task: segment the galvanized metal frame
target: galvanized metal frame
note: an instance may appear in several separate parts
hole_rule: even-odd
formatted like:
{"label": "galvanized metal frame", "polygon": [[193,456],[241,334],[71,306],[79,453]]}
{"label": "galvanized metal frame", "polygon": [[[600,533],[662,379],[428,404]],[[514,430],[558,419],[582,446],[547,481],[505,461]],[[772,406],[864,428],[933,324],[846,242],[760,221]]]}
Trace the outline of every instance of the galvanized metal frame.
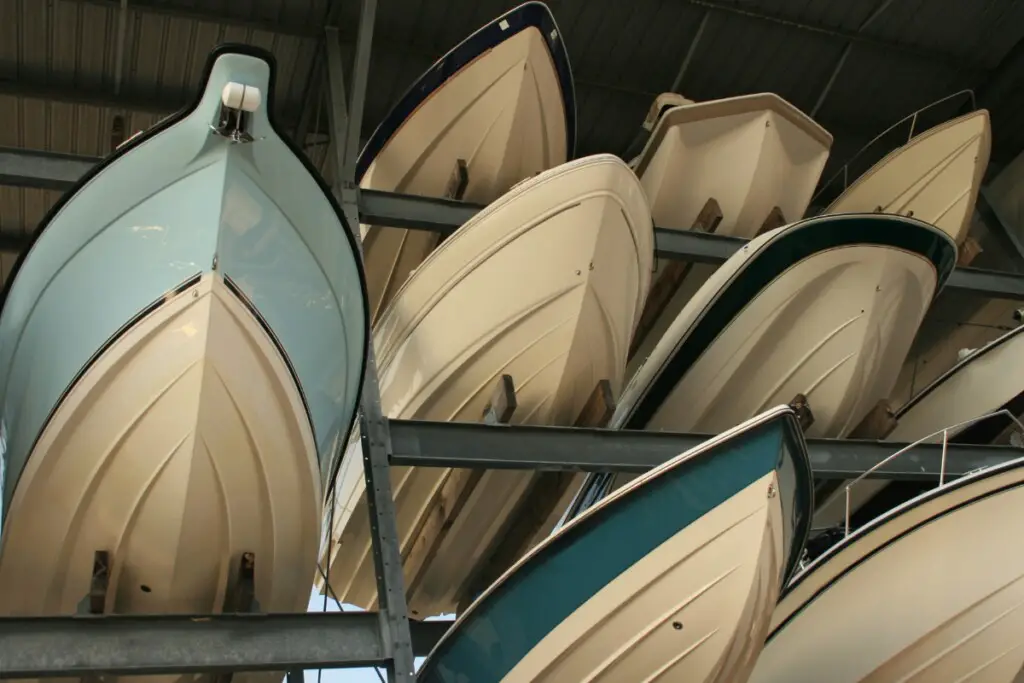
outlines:
{"label": "galvanized metal frame", "polygon": [[[366,369],[360,405],[360,424],[364,469],[378,596],[378,617],[389,681],[396,683],[413,683],[415,679],[414,657],[405,593],[401,554],[389,470],[391,447],[387,417],[382,412],[373,344],[368,339]],[[325,47],[330,109],[329,124],[335,163],[335,187],[350,230],[359,230],[359,188],[355,181],[355,172],[368,76],[377,0],[362,0],[356,50],[352,71],[351,90],[346,102],[340,40],[336,28],[325,29]]]}
{"label": "galvanized metal frame", "polygon": [[[561,427],[518,426],[391,420],[392,465],[557,471],[642,473],[706,441],[712,435]],[[942,468],[942,444],[920,444],[891,462],[878,466],[907,444],[889,442],[812,438],[807,440],[808,452],[815,478],[821,480],[847,480],[874,468],[870,478],[903,481],[938,481]],[[1024,456],[1024,449],[1005,446],[973,446],[950,444],[947,449],[945,477],[958,477],[974,470],[999,464]]]}
{"label": "galvanized metal frame", "polygon": [[[388,468],[392,465],[512,468],[571,471],[642,472],[704,441],[707,435],[563,428],[493,426],[388,420],[382,413],[372,344],[361,402],[361,430],[380,609],[378,613],[333,613],[191,616],[119,616],[0,618],[0,678],[37,678],[108,674],[138,675],[183,672],[272,671],[377,665],[388,667],[390,681],[414,682],[413,656],[426,654],[452,622],[418,622],[408,620],[395,515]],[[352,230],[362,221],[378,225],[451,233],[483,207],[463,203],[359,190],[353,178],[362,117],[377,0],[363,0],[350,93],[346,96],[338,31],[328,28],[324,34],[325,77],[331,105],[329,118],[336,170],[335,189]],[[0,150],[0,184],[64,190],[98,160],[19,150]],[[817,479],[845,481],[876,466],[902,445],[876,442],[812,439],[807,444]],[[743,240],[659,228],[655,246],[660,256],[720,264],[743,245]],[[948,286],[984,296],[1024,299],[1024,276],[958,268]],[[938,480],[941,470],[941,446],[924,445],[871,473],[874,477],[898,480]],[[1024,455],[1023,450],[1006,447],[950,446],[944,475],[952,477]],[[734,11],[718,3],[700,0],[690,3],[714,11]],[[0,249],[19,249],[24,240],[0,237]]]}
{"label": "galvanized metal frame", "polygon": [[[105,673],[131,675],[186,672],[266,671],[388,665],[400,648],[408,648],[409,655],[425,656],[452,623],[404,621],[404,598],[392,595],[384,613],[330,613],[243,615],[74,616],[68,617],[0,618],[0,679],[65,677]],[[607,471],[639,473],[701,443],[706,435],[562,428],[382,420],[370,441],[368,479],[388,481],[380,440],[390,440],[391,465],[523,468],[556,471]],[[879,465],[903,444],[844,440],[808,439],[809,456],[817,479],[838,481],[850,479]],[[941,473],[942,444],[921,445],[871,473],[875,479],[938,482]],[[1024,451],[1009,446],[949,446],[945,472],[947,479],[1023,456]],[[387,490],[371,488],[376,518],[375,556],[397,551],[397,543],[380,529],[394,526],[394,509]],[[395,590],[400,588],[401,573],[396,563],[378,575]],[[395,634],[400,619],[408,636]]]}
{"label": "galvanized metal frame", "polygon": [[[53,678],[102,674],[143,675],[169,673],[212,673],[246,671],[276,671],[385,665],[394,652],[380,628],[377,614],[345,612],[299,614],[102,616],[0,618],[0,679],[25,678]],[[417,655],[426,655],[452,622],[446,621],[413,623],[412,648]]]}

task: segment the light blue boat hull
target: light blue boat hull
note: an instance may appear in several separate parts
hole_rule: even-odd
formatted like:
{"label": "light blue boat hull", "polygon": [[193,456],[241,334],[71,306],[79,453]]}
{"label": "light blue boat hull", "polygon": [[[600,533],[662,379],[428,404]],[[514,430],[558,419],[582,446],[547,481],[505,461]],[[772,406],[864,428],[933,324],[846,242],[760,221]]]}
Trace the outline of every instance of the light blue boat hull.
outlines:
{"label": "light blue boat hull", "polygon": [[[242,46],[224,46],[210,56],[199,98],[191,107],[127,143],[89,175],[52,210],[5,290],[0,318],[0,435],[3,507],[6,512],[33,446],[58,405],[98,354],[169,293],[198,275],[215,272],[240,290],[290,366],[306,407],[318,454],[322,491],[336,466],[336,454],[352,426],[362,380],[368,333],[366,296],[357,244],[328,188],[302,154],[273,123],[273,60],[267,53]],[[251,142],[240,144],[212,131],[221,110],[221,91],[229,81],[257,87],[264,101],[250,116]]]}

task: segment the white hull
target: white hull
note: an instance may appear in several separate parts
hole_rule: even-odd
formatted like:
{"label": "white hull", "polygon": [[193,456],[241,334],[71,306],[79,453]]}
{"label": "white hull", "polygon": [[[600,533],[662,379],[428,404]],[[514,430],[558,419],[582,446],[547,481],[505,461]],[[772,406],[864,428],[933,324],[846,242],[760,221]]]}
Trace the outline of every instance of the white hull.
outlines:
{"label": "white hull", "polygon": [[[642,155],[637,159],[637,171],[650,203],[655,226],[686,231],[693,226],[706,202],[714,197],[723,215],[714,233],[752,239],[776,206],[790,222],[802,218],[829,154],[833,137],[815,122],[779,96],[765,92],[669,109],[658,123]],[[686,303],[714,271],[714,266],[694,264],[637,348],[629,372],[648,355]],[[667,263],[661,260],[654,281],[665,271]]]}
{"label": "white hull", "polygon": [[944,231],[960,246],[966,239],[971,216],[984,173],[987,168],[991,144],[991,128],[987,110],[978,110],[925,131],[885,157],[848,187],[823,213],[830,214],[880,211],[886,213],[912,216]]}
{"label": "white hull", "polygon": [[812,565],[781,601],[772,618],[772,633],[750,679],[751,683],[818,683],[826,670],[829,683],[967,683],[1012,683],[1024,663],[1024,554],[1005,522],[1024,515],[1024,492],[1021,462],[1016,460],[996,473],[984,472],[951,485],[937,495],[927,494],[898,508]]}
{"label": "white hull", "polygon": [[[466,163],[468,182],[462,200],[488,204],[521,180],[565,162],[569,153],[562,91],[556,68],[541,32],[530,26],[492,48],[458,71],[417,108],[385,144],[359,181],[362,188],[433,197],[444,197],[461,158]],[[373,323],[378,319],[403,283],[437,244],[437,233],[362,225],[366,279]]]}
{"label": "white hull", "polygon": [[[607,378],[616,394],[622,384],[628,344],[648,290],[653,254],[653,233],[646,201],[635,175],[620,161],[608,154],[569,163],[522,183],[472,219],[431,254],[398,294],[378,326],[375,337],[384,412],[394,418],[445,421],[479,421],[501,374],[511,374],[517,390],[516,423],[572,425],[598,382]],[[465,470],[393,467],[392,477],[411,611],[420,617],[451,610],[462,597],[473,570],[481,564],[535,474],[493,470],[478,474]],[[330,574],[331,585],[341,601],[369,608],[375,604],[376,594],[358,442],[348,455],[339,478]]]}
{"label": "white hull", "polygon": [[112,565],[105,611],[113,613],[215,613],[223,610],[226,590],[244,552],[255,554],[255,597],[264,612],[302,611],[308,599],[309,572],[315,567],[321,494],[317,456],[306,410],[284,359],[245,304],[232,293],[217,274],[209,274],[144,316],[102,352],[59,404],[40,437],[17,484],[5,522],[0,553],[0,614],[29,616],[71,614],[90,590],[94,551],[109,551]]}
{"label": "white hull", "polygon": [[[744,681],[754,666],[779,593],[779,578],[784,566],[783,515],[779,497],[766,497],[765,491],[778,486],[777,475],[771,472],[688,526],[602,589],[543,639],[501,681],[507,683],[586,681],[592,683],[616,683],[628,681],[683,681],[701,683]],[[683,629],[667,628],[673,623],[683,624]]]}
{"label": "white hull", "polygon": [[[806,396],[815,419],[808,436],[844,437],[882,397],[887,396],[936,288],[937,276],[933,263],[917,254],[881,245],[859,244],[821,251],[790,266],[750,301],[702,353],[656,410],[645,429],[716,434],[775,405],[792,401],[798,393]],[[778,237],[792,226],[765,234],[721,267],[681,312],[629,386],[619,404],[625,412],[638,401],[700,319],[707,305],[722,294],[724,286],[768,240]]]}

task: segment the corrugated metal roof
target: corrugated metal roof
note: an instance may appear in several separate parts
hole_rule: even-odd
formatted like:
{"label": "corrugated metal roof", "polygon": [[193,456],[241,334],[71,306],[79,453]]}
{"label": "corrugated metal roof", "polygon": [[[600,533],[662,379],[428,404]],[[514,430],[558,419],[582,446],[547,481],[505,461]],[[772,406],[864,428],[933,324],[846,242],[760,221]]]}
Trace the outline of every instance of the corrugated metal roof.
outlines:
{"label": "corrugated metal roof", "polygon": [[[882,129],[921,106],[963,88],[981,86],[1024,34],[1024,3],[1013,0],[876,0],[872,3],[825,0],[549,0],[567,45],[577,84],[580,154],[608,151],[625,154],[654,96],[671,87],[704,19],[706,23],[679,88],[684,95],[701,100],[760,91],[774,91],[809,113],[816,105],[851,39],[855,40],[816,116],[835,135],[832,168]],[[209,49],[221,41],[245,42],[271,49],[280,61],[279,112],[288,123],[297,122],[318,55],[318,43],[332,0],[130,0],[120,85],[116,86],[119,1],[113,0],[0,0],[0,145],[101,156],[110,150],[113,116],[126,115],[128,132],[147,126],[188,99]],[[363,135],[367,135],[409,85],[440,55],[493,17],[518,4],[518,0],[379,0]],[[0,191],[0,230],[31,229],[53,193],[6,188]],[[1014,117],[1022,96],[1014,94],[994,106],[995,158],[1011,156],[1024,145]],[[360,0],[336,0],[332,21],[340,28],[346,62],[350,63],[359,15]],[[319,161],[327,147],[319,143],[308,150]],[[322,134],[327,128],[325,115],[311,129]]]}

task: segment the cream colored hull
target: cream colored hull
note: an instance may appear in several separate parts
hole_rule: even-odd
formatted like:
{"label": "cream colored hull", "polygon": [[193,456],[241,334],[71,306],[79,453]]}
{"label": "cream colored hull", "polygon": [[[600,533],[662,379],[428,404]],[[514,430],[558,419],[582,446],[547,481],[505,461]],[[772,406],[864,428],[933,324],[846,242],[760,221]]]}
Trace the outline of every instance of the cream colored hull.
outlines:
{"label": "cream colored hull", "polygon": [[825,210],[826,214],[881,211],[887,213],[913,216],[944,231],[960,246],[966,238],[971,216],[984,173],[987,168],[991,144],[991,128],[987,110],[978,110],[926,131],[888,155],[858,179]]}
{"label": "cream colored hull", "polygon": [[255,554],[255,597],[264,612],[303,611],[308,599],[308,578],[315,565],[321,495],[315,446],[305,407],[284,360],[251,313],[216,275],[207,275],[139,320],[98,357],[59,405],[39,439],[16,488],[4,526],[0,562],[0,615],[69,615],[90,592],[94,551],[109,551],[112,565],[105,611],[112,613],[219,613],[243,552]]}
{"label": "cream colored hull", "polygon": [[[1024,329],[1018,329],[1006,335],[986,349],[982,349],[940,377],[937,384],[928,387],[901,411],[897,413],[898,424],[886,438],[891,441],[902,443],[913,443],[943,429],[999,410],[1024,391]],[[846,511],[845,485],[850,485],[849,481],[821,505],[816,515],[816,526],[830,526],[844,522]],[[854,513],[888,483],[880,480],[862,480],[851,487],[850,514]],[[931,442],[941,442],[942,437],[940,433],[930,438]],[[961,428],[948,432],[951,439],[961,432]]]}
{"label": "cream colored hull", "polygon": [[[773,471],[675,535],[588,600],[541,641],[501,680],[506,683],[586,681],[592,683],[616,683],[628,681],[671,681],[731,683],[744,681],[755,663],[779,593],[779,578],[784,565],[783,514],[778,497],[767,497],[764,492],[779,485]],[[671,623],[680,623],[683,629],[665,628]]]}
{"label": "cream colored hull", "polygon": [[[617,158],[601,154],[564,165],[524,182],[471,220],[434,252],[400,291],[378,325],[375,337],[384,412],[394,418],[451,421],[479,421],[501,374],[510,374],[516,384],[518,405],[512,422],[536,424],[572,424],[600,379],[608,379],[616,393],[621,386],[629,341],[649,286],[653,252],[653,233],[645,197],[634,174]],[[411,611],[421,617],[452,609],[462,597],[473,570],[486,560],[488,551],[534,477],[532,473],[491,470],[478,475],[466,470],[394,467],[392,477]],[[375,604],[376,594],[358,442],[348,454],[338,481],[335,542],[330,554],[330,583],[341,601],[369,608]]]}
{"label": "cream colored hull", "polygon": [[[359,182],[362,188],[433,197],[444,197],[460,158],[467,164],[468,180],[463,200],[488,204],[523,179],[567,161],[566,117],[561,89],[552,57],[539,30],[531,26],[499,44],[463,68],[421,104],[380,151]],[[364,260],[372,319],[375,323],[403,283],[437,244],[437,233],[362,225]]]}
{"label": "cream colored hull", "polygon": [[[789,403],[799,394],[805,394],[815,418],[808,436],[842,437],[850,432],[879,399],[887,395],[937,286],[935,269],[929,261],[911,253],[875,245],[857,245],[819,253],[790,267],[743,309],[677,384],[647,425],[648,429],[715,434],[779,403]],[[638,391],[647,385],[677,344],[688,332],[712,295],[717,294],[717,277],[710,280],[676,320],[630,388]],[[621,404],[627,405],[634,395],[627,390]]]}
{"label": "cream colored hull", "polygon": [[890,396],[890,401],[896,410],[923,390],[958,363],[961,349],[978,349],[995,340],[1018,324],[1013,318],[1013,311],[1020,307],[1020,303],[1002,299],[993,299],[988,301],[979,300],[969,319],[951,330],[948,336],[934,341],[921,352],[915,354],[903,367],[895,388]]}
{"label": "cream colored hull", "polygon": [[898,515],[895,510],[885,523],[819,560],[783,599],[773,615],[773,632],[750,679],[751,683],[819,683],[825,671],[829,683],[965,683],[1011,683],[1024,662],[1024,555],[1005,524],[1024,515],[1024,493],[1019,462],[1013,468],[969,485],[952,488],[928,501],[908,503]]}
{"label": "cream colored hull", "polygon": [[[777,95],[764,93],[683,106],[669,110],[659,122],[636,166],[651,207],[654,223],[660,228],[690,230],[709,197],[716,199],[723,217],[714,233],[752,239],[776,206],[791,221],[802,218],[829,154],[833,137],[814,121]],[[694,264],[645,337],[630,364],[630,375],[650,352],[689,299],[715,270],[714,266]],[[666,262],[660,262],[655,279],[665,270]]]}

